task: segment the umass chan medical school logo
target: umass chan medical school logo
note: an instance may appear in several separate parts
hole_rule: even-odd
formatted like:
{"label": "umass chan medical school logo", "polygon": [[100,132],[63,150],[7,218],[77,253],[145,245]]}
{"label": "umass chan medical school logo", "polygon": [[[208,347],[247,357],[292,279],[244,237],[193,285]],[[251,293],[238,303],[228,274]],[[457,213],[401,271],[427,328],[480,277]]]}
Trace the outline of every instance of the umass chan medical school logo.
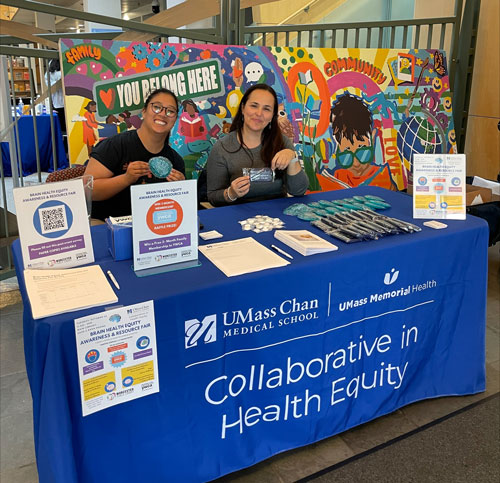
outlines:
{"label": "umass chan medical school logo", "polygon": [[204,317],[202,321],[195,319],[185,321],[185,347],[186,349],[194,347],[198,345],[198,342],[207,344],[208,343],[215,342],[217,337],[216,329],[217,325],[216,320],[216,314],[212,314]]}

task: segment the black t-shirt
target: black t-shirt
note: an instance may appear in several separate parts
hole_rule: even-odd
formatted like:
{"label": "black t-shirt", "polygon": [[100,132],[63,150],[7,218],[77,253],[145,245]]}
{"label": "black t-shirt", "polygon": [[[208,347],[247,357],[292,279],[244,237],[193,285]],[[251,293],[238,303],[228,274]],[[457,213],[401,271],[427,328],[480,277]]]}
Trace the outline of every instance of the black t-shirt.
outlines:
{"label": "black t-shirt", "polygon": [[[130,130],[105,139],[100,142],[93,148],[91,156],[101,163],[112,172],[114,176],[120,175],[125,173],[129,162],[138,161],[148,162],[152,157],[159,156],[163,156],[167,158],[172,162],[173,168],[185,174],[185,169],[184,162],[181,156],[177,153],[166,143],[160,153],[150,153],[143,145],[138,135],[136,130]],[[130,186],[123,190],[111,198],[101,201],[93,201],[92,206],[92,217],[103,220],[110,216],[124,216],[131,215]],[[140,178],[135,184],[165,182],[165,179],[160,179],[153,176],[152,178],[144,177]]]}

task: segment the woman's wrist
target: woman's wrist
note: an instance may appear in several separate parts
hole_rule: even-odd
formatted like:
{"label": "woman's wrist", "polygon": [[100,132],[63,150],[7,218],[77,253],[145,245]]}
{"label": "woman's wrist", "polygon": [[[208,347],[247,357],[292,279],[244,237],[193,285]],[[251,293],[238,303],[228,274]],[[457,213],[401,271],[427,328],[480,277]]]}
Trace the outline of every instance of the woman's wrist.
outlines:
{"label": "woman's wrist", "polygon": [[238,197],[235,193],[235,195],[234,199],[231,195],[231,191],[230,193],[231,187],[228,187],[226,190],[226,194],[228,201],[233,202],[237,200],[238,198]]}

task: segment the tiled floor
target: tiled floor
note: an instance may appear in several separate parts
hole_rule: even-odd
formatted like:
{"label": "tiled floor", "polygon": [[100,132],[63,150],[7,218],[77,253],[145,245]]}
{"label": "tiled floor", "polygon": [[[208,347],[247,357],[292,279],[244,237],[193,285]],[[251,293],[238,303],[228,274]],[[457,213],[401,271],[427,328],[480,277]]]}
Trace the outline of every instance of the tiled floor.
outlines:
{"label": "tiled floor", "polygon": [[[487,391],[473,396],[439,398],[409,405],[391,414],[310,446],[278,455],[249,469],[221,478],[219,482],[262,483],[285,483],[295,481],[370,449],[489,396],[498,393],[500,389],[500,245],[489,248],[489,263],[486,358],[487,364]],[[19,293],[14,286],[8,286],[8,282],[0,282],[0,289],[5,290],[0,295],[1,320],[0,325],[0,482],[5,483],[33,483],[38,482],[33,444],[31,399],[25,369],[22,336],[22,306]]]}

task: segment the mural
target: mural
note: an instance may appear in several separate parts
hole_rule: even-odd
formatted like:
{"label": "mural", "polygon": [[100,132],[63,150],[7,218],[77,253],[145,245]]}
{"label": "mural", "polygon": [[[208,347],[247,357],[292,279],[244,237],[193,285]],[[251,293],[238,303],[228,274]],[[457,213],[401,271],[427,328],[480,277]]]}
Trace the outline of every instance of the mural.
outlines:
{"label": "mural", "polygon": [[101,139],[140,126],[142,105],[150,91],[164,86],[175,92],[180,101],[179,115],[170,143],[185,160],[187,177],[196,178],[205,165],[212,145],[228,132],[243,92],[255,83],[267,83],[276,90],[279,101],[279,124],[284,135],[292,140],[302,160],[309,179],[309,191],[339,189],[368,184],[398,190],[406,188],[411,171],[413,153],[455,153],[456,147],[451,108],[451,97],[446,59],[444,52],[433,50],[349,49],[281,47],[257,47],[76,40],[61,39],[60,48],[71,163],[83,164],[88,158],[93,146]]}

